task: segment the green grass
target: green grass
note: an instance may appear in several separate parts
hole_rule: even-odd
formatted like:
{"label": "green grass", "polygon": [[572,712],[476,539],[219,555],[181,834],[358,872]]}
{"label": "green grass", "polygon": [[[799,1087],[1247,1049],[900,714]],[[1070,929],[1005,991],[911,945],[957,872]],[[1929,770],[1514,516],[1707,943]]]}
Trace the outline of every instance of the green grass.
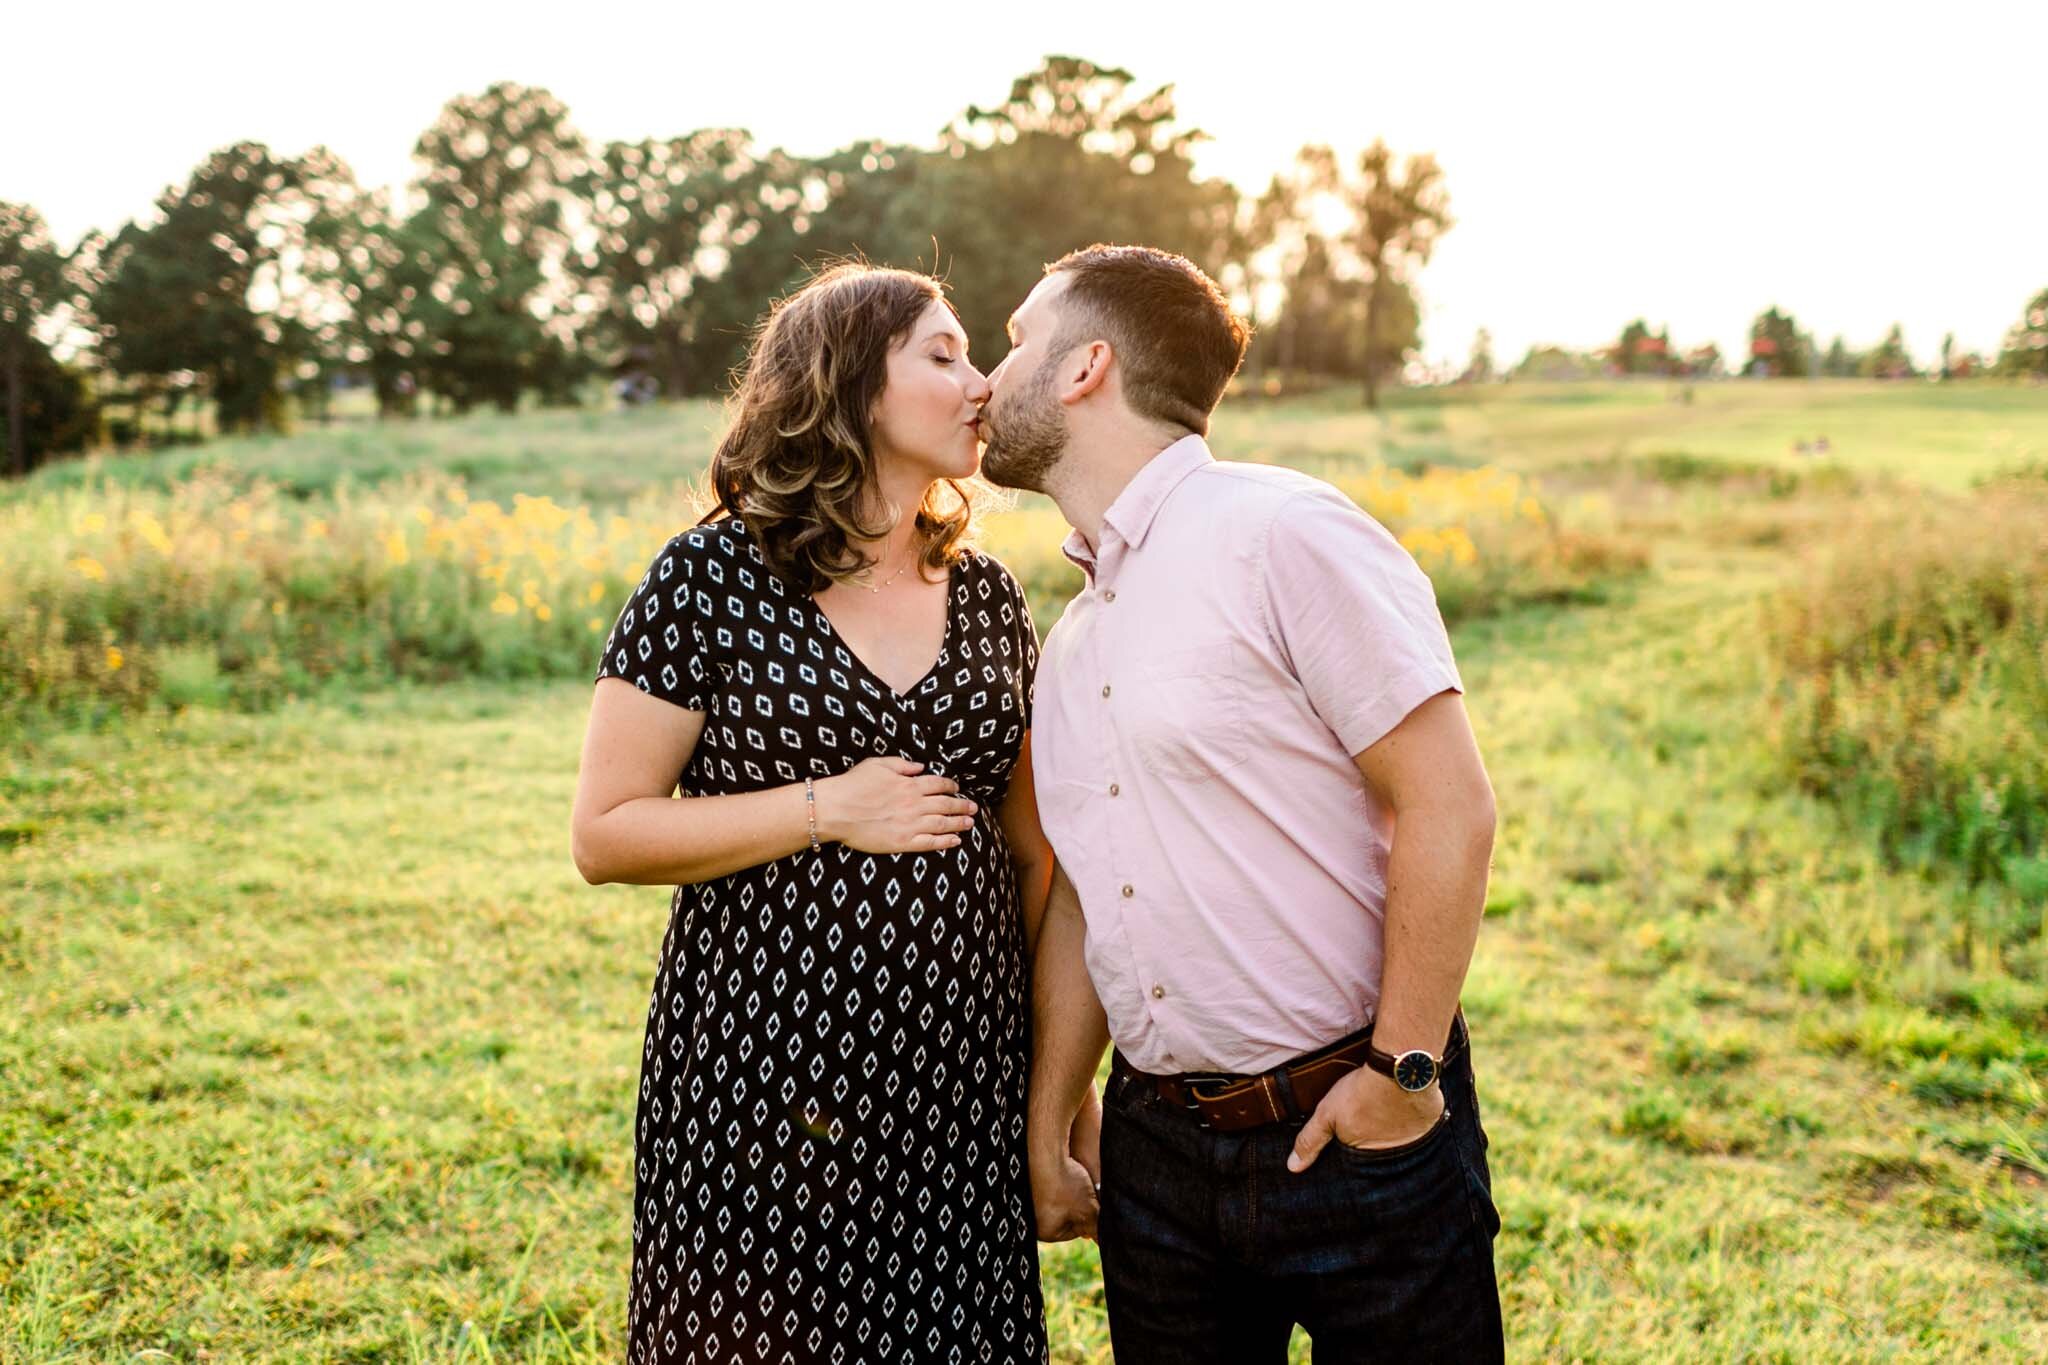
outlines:
{"label": "green grass", "polygon": [[[1847,380],[1733,381],[1686,385],[1675,382],[1492,386],[1476,394],[1466,390],[1424,392],[1408,402],[1440,400],[1444,439],[1470,457],[1504,459],[1514,467],[1541,470],[1609,457],[1639,457],[1675,451],[1706,458],[1811,470],[1830,466],[1907,478],[1938,488],[1960,490],[1984,474],[2048,458],[2048,397],[2039,389],[1994,380],[1948,384]],[[1796,447],[1823,437],[1830,443],[1827,455],[1799,454]]]}
{"label": "green grass", "polygon": [[[1826,467],[1888,474],[1955,491],[1995,471],[2048,461],[2048,396],[2038,389],[1992,380],[1949,384],[1843,380],[1737,381],[1683,385],[1671,382],[1500,385],[1396,394],[1381,415],[1365,412],[1349,387],[1278,403],[1236,401],[1219,412],[1211,438],[1220,455],[1343,472],[1378,459],[1405,468],[1501,463],[1523,471],[1557,470],[1593,461],[1677,452],[1711,460],[1805,470]],[[508,502],[515,492],[609,505],[702,471],[721,422],[720,407],[707,400],[636,410],[554,410],[382,423],[359,419],[303,428],[288,436],[237,437],[147,455],[62,461],[37,471],[25,488],[67,486],[91,477],[97,464],[119,479],[160,487],[202,464],[221,463],[303,493],[325,491],[344,478],[376,483],[424,466],[462,475],[474,496]],[[1825,457],[1796,454],[1794,446],[1824,435],[1832,446]]]}
{"label": "green grass", "polygon": [[[1466,994],[1503,1230],[1496,1248],[1513,1359],[2036,1361],[2048,1348],[2048,971],[2041,924],[2013,924],[2009,899],[1936,868],[1901,871],[1837,809],[1781,780],[1763,737],[1757,603],[1803,570],[1797,547],[1853,501],[1918,496],[1880,481],[1774,491],[1752,470],[1720,482],[1667,452],[1775,466],[1771,450],[1714,443],[1681,405],[1618,388],[1395,406],[1382,422],[1327,399],[1226,413],[1218,448],[1310,463],[1442,440],[1457,464],[1498,460],[1605,498],[1615,525],[1657,542],[1654,570],[1599,601],[1527,607],[1459,625],[1455,643],[1503,815],[1485,926]],[[305,697],[260,715],[199,708],[104,717],[91,728],[33,715],[0,746],[0,1360],[615,1360],[624,1334],[634,1068],[667,896],[657,888],[586,888],[569,865],[566,825],[587,686],[468,682]],[[1915,460],[1911,421],[1934,421],[1950,390],[1843,385],[1843,402],[1906,403],[1918,416],[1851,414],[1827,434],[1901,427],[1867,465],[1950,487],[1950,460],[2001,465],[1989,442]],[[1108,1360],[1091,1247],[1043,1251],[1055,1360]],[[603,419],[571,460],[611,443],[623,469],[650,468],[687,411]],[[1719,411],[1721,433],[1803,421],[1794,386],[1701,386],[1693,408],[1748,393],[1768,411]],[[426,431],[450,448],[501,452],[554,439],[485,417]],[[2048,418],[1987,386],[1972,421],[2041,433]],[[1034,544],[1056,528],[1028,508],[997,533]],[[278,446],[318,483],[333,452]]]}

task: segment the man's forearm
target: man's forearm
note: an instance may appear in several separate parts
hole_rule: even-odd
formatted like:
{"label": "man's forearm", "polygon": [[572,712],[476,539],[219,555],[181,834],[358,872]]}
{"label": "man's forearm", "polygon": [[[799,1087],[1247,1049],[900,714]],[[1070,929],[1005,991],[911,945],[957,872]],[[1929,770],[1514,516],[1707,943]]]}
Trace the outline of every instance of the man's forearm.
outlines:
{"label": "man's forearm", "polygon": [[1374,1028],[1374,1045],[1394,1055],[1416,1047],[1438,1054],[1448,1037],[1482,918],[1494,829],[1494,816],[1490,804],[1478,809],[1464,807],[1400,812],[1389,857],[1381,998]]}
{"label": "man's forearm", "polygon": [[1084,953],[1085,925],[1077,894],[1062,869],[1055,868],[1040,931],[1033,975],[1033,1054],[1029,1092],[1029,1138],[1035,1160],[1065,1156],[1069,1133],[1109,1039],[1105,1016],[1087,972]]}

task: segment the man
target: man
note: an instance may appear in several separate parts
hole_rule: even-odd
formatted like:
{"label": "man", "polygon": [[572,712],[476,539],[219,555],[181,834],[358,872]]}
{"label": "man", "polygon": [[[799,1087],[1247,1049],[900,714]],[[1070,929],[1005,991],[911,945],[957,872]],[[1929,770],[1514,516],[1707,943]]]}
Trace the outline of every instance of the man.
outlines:
{"label": "man", "polygon": [[[1428,580],[1389,534],[1328,484],[1292,470],[1216,461],[1202,438],[1248,335],[1213,282],[1185,259],[1149,248],[1094,246],[1056,261],[1011,319],[1012,349],[992,376],[983,470],[994,482],[1048,493],[1074,529],[1064,549],[1088,580],[1044,643],[1031,741],[1037,801],[1059,865],[1037,948],[1030,1151],[1041,1238],[1098,1237],[1114,1353],[1120,1363],[1284,1361],[1293,1323],[1310,1331],[1318,1360],[1498,1360],[1503,1340],[1491,1245],[1498,1228],[1459,997],[1480,920],[1494,828],[1493,795],[1461,702],[1462,687]],[[1095,1151],[1092,1078],[1110,1036],[1117,1044]]]}

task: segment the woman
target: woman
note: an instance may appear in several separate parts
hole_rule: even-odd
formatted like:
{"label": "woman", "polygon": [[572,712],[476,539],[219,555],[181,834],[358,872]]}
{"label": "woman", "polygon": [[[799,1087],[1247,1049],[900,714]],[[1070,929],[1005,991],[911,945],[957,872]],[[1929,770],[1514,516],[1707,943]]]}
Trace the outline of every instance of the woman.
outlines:
{"label": "woman", "polygon": [[629,1358],[633,1362],[949,1360],[1039,1361],[1046,1353],[1025,1153],[1028,965],[1052,870],[1033,804],[1027,744],[1036,637],[1023,593],[1005,567],[968,547],[973,511],[959,483],[975,474],[985,379],[967,360],[965,333],[931,278],[851,264],[821,275],[773,309],[757,336],[710,473],[719,504],[710,518],[664,544],[616,620],[598,671],[573,820],[576,863],[588,881],[676,885],[647,1021],[638,1104]]}

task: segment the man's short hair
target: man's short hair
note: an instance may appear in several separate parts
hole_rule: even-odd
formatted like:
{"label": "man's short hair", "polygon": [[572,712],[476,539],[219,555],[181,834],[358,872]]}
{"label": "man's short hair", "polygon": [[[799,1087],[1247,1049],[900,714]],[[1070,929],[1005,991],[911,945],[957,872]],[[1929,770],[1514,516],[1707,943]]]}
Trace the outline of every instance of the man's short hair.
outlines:
{"label": "man's short hair", "polygon": [[1109,341],[1123,370],[1122,385],[1127,403],[1140,415],[1206,435],[1209,418],[1244,357],[1250,330],[1214,281],[1186,257],[1144,246],[1095,244],[1069,253],[1045,268],[1048,275],[1065,274],[1072,279],[1061,300],[1062,321],[1055,352],[1098,338]]}

